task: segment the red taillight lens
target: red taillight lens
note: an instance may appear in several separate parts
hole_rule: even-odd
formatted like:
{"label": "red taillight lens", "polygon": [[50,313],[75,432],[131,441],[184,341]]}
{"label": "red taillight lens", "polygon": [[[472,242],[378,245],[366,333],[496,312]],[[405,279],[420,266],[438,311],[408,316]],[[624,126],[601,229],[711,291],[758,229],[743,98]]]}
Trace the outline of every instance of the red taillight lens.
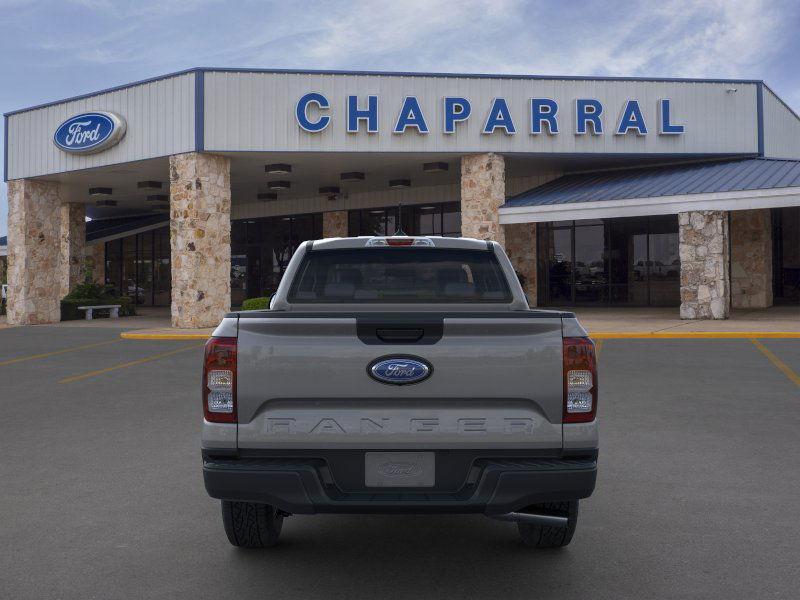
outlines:
{"label": "red taillight lens", "polygon": [[563,384],[564,400],[563,423],[580,423],[593,421],[596,416],[598,393],[598,387],[595,348],[593,341],[587,338],[568,337],[563,339]]}
{"label": "red taillight lens", "polygon": [[386,243],[390,246],[410,246],[414,245],[414,238],[387,238]]}
{"label": "red taillight lens", "polygon": [[232,337],[219,337],[209,339],[205,346],[203,377],[202,383],[204,416],[207,421],[222,423],[235,423],[237,419],[236,404],[237,339]]}

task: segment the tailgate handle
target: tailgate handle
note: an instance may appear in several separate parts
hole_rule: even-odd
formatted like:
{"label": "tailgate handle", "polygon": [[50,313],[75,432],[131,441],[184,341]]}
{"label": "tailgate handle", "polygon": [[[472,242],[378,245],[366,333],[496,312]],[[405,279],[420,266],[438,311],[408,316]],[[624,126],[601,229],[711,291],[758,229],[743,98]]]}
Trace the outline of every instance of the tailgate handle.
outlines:
{"label": "tailgate handle", "polygon": [[376,330],[376,336],[381,340],[385,342],[404,343],[411,343],[419,341],[424,336],[424,330],[416,328],[414,329],[391,329],[384,328]]}

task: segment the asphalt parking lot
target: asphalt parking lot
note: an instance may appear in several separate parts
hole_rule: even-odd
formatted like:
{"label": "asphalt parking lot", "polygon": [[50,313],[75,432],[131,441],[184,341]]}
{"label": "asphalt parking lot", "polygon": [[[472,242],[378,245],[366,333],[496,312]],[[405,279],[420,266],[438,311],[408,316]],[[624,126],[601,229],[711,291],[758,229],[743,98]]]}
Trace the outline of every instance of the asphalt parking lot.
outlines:
{"label": "asphalt parking lot", "polygon": [[42,327],[0,329],[0,545],[0,597],[5,598],[425,598],[796,598],[800,593],[800,378],[800,340],[603,340],[600,352],[602,446],[596,495],[582,503],[578,530],[569,548],[558,551],[531,551],[521,546],[514,525],[475,516],[316,516],[287,518],[280,546],[266,551],[241,551],[229,546],[222,529],[219,505],[204,494],[199,453],[201,342],[121,340],[117,329]]}

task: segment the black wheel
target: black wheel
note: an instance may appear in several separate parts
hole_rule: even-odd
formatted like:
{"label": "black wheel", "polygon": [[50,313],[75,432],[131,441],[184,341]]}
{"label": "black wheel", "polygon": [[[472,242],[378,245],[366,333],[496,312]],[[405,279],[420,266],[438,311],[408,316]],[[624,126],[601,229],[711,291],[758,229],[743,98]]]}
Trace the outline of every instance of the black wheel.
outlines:
{"label": "black wheel", "polygon": [[577,524],[579,500],[559,502],[551,502],[535,505],[530,508],[531,512],[538,512],[567,517],[568,521],[567,527],[562,528],[518,522],[518,530],[525,546],[539,548],[552,548],[568,546],[572,538]]}
{"label": "black wheel", "polygon": [[224,528],[230,543],[235,546],[247,548],[262,548],[274,546],[278,541],[281,531],[284,517],[272,505],[224,500],[221,502]]}

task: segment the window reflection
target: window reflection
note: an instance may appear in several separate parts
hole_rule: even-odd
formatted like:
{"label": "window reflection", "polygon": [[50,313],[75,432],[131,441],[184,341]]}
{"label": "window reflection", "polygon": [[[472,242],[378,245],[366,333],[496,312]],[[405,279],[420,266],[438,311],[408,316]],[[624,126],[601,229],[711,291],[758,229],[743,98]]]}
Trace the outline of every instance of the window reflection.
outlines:
{"label": "window reflection", "polygon": [[610,304],[640,306],[670,306],[680,304],[679,286],[680,268],[678,254],[677,216],[670,216],[549,223],[538,225],[539,296],[544,304]]}

